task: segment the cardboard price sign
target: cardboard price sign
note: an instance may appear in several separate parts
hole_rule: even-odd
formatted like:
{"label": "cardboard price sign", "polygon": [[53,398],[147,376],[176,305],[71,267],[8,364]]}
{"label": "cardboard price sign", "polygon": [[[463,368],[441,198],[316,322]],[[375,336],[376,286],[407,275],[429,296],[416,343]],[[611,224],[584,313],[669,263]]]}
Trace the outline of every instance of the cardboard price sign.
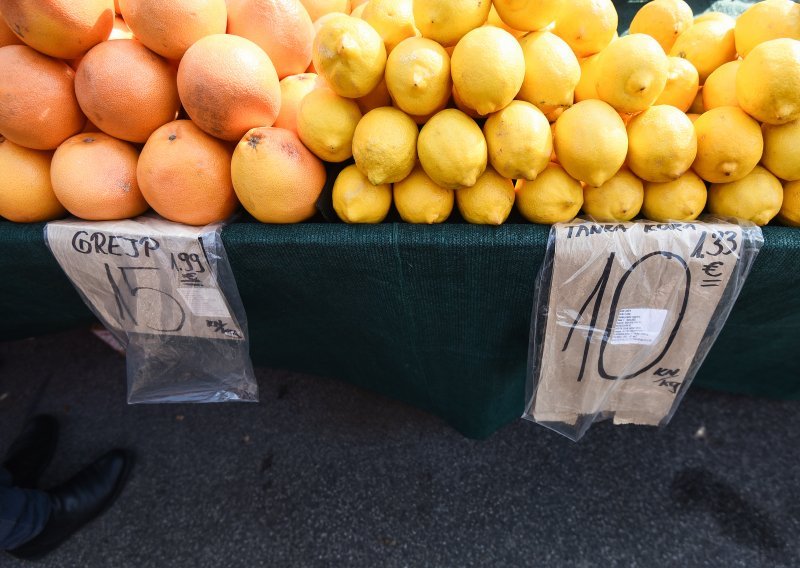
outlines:
{"label": "cardboard price sign", "polygon": [[46,237],[49,248],[68,277],[107,327],[126,333],[165,335],[241,341],[244,336],[215,277],[204,247],[204,239],[213,234],[214,228],[184,226],[153,217],[143,217],[136,220],[102,222],[64,221],[49,223],[46,229]]}
{"label": "cardboard price sign", "polygon": [[525,415],[576,439],[597,419],[612,417],[616,423],[659,425],[668,421],[726,318],[758,249],[752,242],[761,239],[760,229],[722,222],[661,224],[646,222],[607,225],[580,222],[556,225],[551,231],[552,261],[547,277],[550,289],[541,291],[540,298],[548,304],[534,312],[535,327],[530,366],[535,387]]}

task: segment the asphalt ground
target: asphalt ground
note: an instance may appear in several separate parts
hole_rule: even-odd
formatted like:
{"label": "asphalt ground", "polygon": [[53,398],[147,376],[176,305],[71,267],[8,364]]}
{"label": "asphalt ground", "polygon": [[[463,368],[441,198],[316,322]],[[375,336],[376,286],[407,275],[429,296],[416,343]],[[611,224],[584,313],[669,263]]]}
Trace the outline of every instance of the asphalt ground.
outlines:
{"label": "asphalt ground", "polygon": [[[31,340],[0,344],[0,452],[5,450],[28,416],[42,412],[54,413],[63,425],[56,459],[42,481],[45,487],[60,482],[112,446],[133,448],[139,458],[128,485],[116,505],[39,564],[62,567],[454,566],[621,566],[742,567],[800,565],[800,475],[800,402],[780,402],[691,389],[670,425],[664,430],[596,424],[578,444],[532,423],[518,421],[483,441],[468,440],[432,415],[332,379],[304,376],[279,370],[257,369],[262,402],[206,405],[126,405],[124,360],[85,329]],[[27,565],[0,555],[0,567]]]}

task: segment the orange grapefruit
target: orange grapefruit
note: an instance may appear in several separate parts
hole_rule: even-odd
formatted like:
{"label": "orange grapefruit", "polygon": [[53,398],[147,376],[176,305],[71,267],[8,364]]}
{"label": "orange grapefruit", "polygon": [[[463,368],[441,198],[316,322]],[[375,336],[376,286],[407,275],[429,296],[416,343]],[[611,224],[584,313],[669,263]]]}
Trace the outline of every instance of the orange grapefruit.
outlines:
{"label": "orange grapefruit", "polygon": [[119,0],[121,14],[135,36],[150,49],[169,59],[180,59],[189,47],[201,38],[209,35],[225,33],[227,24],[227,13],[225,0]]}
{"label": "orange grapefruit", "polygon": [[56,197],[71,214],[86,220],[112,220],[134,217],[145,212],[148,206],[138,187],[136,172],[138,153],[133,145],[102,133],[83,133],[67,139],[55,152],[51,166],[51,179]]}
{"label": "orange grapefruit", "polygon": [[95,45],[107,39],[112,31],[114,20],[114,11],[113,0],[0,0],[0,12],[11,30],[27,44],[40,52],[57,58],[70,59],[80,56]]}
{"label": "orange grapefruit", "polygon": [[0,138],[0,170],[3,174],[0,178],[0,216],[14,222],[27,223],[47,221],[63,217],[67,213],[54,194],[50,178],[50,165],[53,152],[27,149],[1,137]]}
{"label": "orange grapefruit", "polygon": [[178,74],[178,89],[183,106],[195,124],[208,133],[219,138],[232,141],[239,140],[250,128],[273,125],[280,111],[280,88],[278,76],[270,59],[260,47],[248,39],[232,35],[210,35],[198,41],[187,51],[180,63]]}
{"label": "orange grapefruit", "polygon": [[302,73],[307,69],[310,63],[315,30],[307,11],[299,0],[228,0],[228,33],[247,38],[261,47],[267,54],[274,65],[279,78]]}
{"label": "orange grapefruit", "polygon": [[8,45],[18,45],[24,43],[10,28],[3,18],[0,12],[0,47]]}
{"label": "orange grapefruit", "polygon": [[127,141],[141,143],[145,142],[155,129],[176,118],[180,105],[176,84],[176,74],[168,61],[148,49],[140,41],[120,39],[102,43],[86,54],[78,68],[75,81],[75,89],[80,106],[89,119],[107,134]]}
{"label": "orange grapefruit", "polygon": [[227,144],[205,133],[189,120],[178,120],[164,125],[151,135],[141,152],[137,168],[137,178],[144,198],[155,211],[168,220],[193,225],[203,225],[226,219],[235,211],[239,204],[234,192],[231,180],[231,149]]}
{"label": "orange grapefruit", "polygon": [[0,134],[15,143],[29,148],[43,150],[54,149],[67,138],[81,131],[85,121],[74,92],[75,72],[63,62],[49,57],[23,45],[11,45],[0,48],[0,129]]}
{"label": "orange grapefruit", "polygon": [[233,155],[231,170],[233,183],[236,193],[245,209],[259,221],[267,223],[297,223],[311,218],[316,213],[316,203],[326,182],[326,172],[323,163],[306,148],[294,132],[278,128],[254,128],[247,133],[237,146]]}
{"label": "orange grapefruit", "polygon": [[339,13],[350,14],[351,10],[351,4],[350,0],[300,0],[308,12],[313,22],[314,21],[327,14],[335,12]]}

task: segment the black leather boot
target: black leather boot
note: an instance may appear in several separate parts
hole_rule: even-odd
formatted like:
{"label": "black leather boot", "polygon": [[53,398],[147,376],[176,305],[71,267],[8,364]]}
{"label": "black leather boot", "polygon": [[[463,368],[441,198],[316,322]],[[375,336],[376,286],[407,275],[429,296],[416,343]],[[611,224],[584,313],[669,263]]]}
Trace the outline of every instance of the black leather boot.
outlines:
{"label": "black leather boot", "polygon": [[26,424],[25,428],[9,449],[3,466],[11,474],[14,486],[24,488],[35,488],[39,478],[50,463],[55,452],[58,438],[58,424],[55,418],[49,415],[38,415]]}
{"label": "black leather boot", "polygon": [[77,474],[67,482],[49,491],[52,507],[50,517],[42,532],[32,540],[15,549],[8,551],[12,556],[22,559],[31,560],[39,559],[56,548],[82,527],[101,514],[113,503],[120,493],[130,472],[133,462],[133,455],[125,450],[115,449],[100,458]]}

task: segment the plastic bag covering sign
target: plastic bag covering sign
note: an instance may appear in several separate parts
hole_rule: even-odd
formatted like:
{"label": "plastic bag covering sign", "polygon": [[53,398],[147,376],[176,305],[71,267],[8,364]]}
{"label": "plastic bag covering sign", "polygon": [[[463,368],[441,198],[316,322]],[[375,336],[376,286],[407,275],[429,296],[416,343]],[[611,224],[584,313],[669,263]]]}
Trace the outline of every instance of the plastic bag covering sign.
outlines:
{"label": "plastic bag covering sign", "polygon": [[46,241],[51,251],[87,304],[127,349],[129,393],[129,402],[153,402],[255,400],[257,390],[249,357],[245,315],[220,237],[221,224],[199,227],[192,227],[170,222],[154,216],[144,216],[137,219],[105,222],[63,221],[49,223],[45,230]]}
{"label": "plastic bag covering sign", "polygon": [[240,340],[244,337],[231,314],[206,261],[199,229],[177,225],[164,232],[163,226],[158,230],[150,224],[127,227],[128,221],[108,223],[86,223],[67,221],[48,224],[47,239],[52,252],[72,282],[78,287],[107,326],[125,332],[152,333]]}
{"label": "plastic bag covering sign", "polygon": [[644,222],[605,225],[581,221],[557,225],[552,228],[547,258],[538,282],[529,365],[529,398],[525,416],[577,440],[595,420],[613,418],[616,424],[664,425],[668,421],[722,327],[763,241],[760,228],[724,222],[663,224]]}

